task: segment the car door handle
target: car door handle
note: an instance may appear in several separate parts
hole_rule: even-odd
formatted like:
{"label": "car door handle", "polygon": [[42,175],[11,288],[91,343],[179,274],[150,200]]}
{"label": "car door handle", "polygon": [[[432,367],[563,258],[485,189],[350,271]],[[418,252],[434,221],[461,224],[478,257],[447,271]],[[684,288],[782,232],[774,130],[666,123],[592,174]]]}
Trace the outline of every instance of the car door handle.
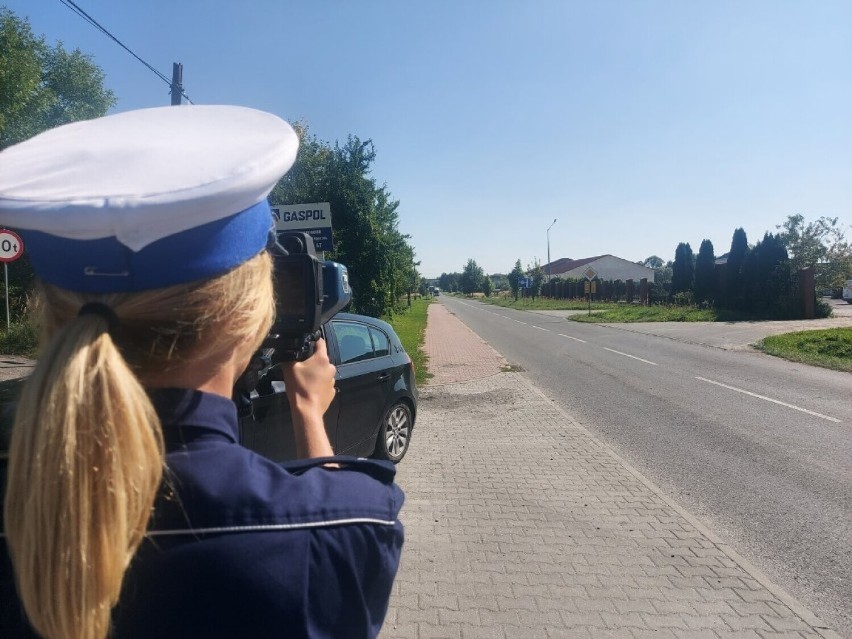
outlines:
{"label": "car door handle", "polygon": [[389,373],[385,372],[382,373],[378,375],[378,381],[383,382],[387,382],[390,378],[390,377]]}

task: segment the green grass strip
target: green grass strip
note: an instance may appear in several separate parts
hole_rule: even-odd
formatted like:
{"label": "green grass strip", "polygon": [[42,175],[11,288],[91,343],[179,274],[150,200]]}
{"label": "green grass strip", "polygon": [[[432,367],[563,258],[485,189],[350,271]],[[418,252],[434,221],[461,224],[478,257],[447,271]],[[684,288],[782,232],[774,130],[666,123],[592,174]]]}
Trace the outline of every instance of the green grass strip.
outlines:
{"label": "green grass strip", "polygon": [[[516,301],[511,297],[475,297],[478,301],[502,307],[520,310],[588,310],[588,301],[576,299],[555,299],[539,297],[535,299],[529,298],[520,298]],[[619,304],[610,302],[593,302],[591,306],[592,310],[613,309],[619,306]]]}
{"label": "green grass strip", "polygon": [[393,317],[387,320],[393,327],[414,364],[416,380],[417,384],[423,384],[432,376],[427,369],[428,358],[422,347],[424,343],[428,306],[432,300],[427,298],[412,299],[411,307],[400,313],[395,313]]}
{"label": "green grass strip", "polygon": [[621,305],[621,307],[590,314],[580,314],[572,316],[568,319],[583,322],[608,323],[653,322],[696,322],[701,321],[708,322],[719,321],[718,313],[711,309],[699,309],[692,307],[664,306],[647,306]]}
{"label": "green grass strip", "polygon": [[830,329],[802,331],[767,337],[755,346],[765,353],[793,361],[840,371],[852,372],[852,328],[834,328]]}
{"label": "green grass strip", "polygon": [[600,323],[657,322],[737,321],[755,319],[744,313],[722,309],[703,309],[692,306],[658,305],[643,306],[621,302],[592,302],[590,310],[588,301],[576,299],[524,298],[516,300],[510,297],[492,297],[490,298],[476,298],[480,301],[502,307],[520,310],[563,310],[588,311],[568,317],[573,321]]}

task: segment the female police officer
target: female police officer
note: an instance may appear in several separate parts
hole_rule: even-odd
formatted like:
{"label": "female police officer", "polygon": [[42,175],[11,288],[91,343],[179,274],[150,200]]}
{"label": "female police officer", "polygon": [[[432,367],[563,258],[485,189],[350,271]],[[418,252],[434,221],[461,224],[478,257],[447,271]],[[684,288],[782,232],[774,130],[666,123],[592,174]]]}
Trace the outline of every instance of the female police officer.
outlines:
{"label": "female police officer", "polygon": [[[271,221],[266,195],[295,160],[298,141],[291,128],[275,116],[246,108],[192,106],[139,110],[59,127],[0,153],[0,224],[21,231],[40,284],[43,349],[18,405],[7,469],[0,565],[0,637],[39,635],[47,638],[156,637],[375,636],[381,627],[402,545],[402,528],[397,516],[403,498],[389,465],[352,459],[316,459],[280,466],[237,445],[237,411],[230,399],[234,383],[269,329],[274,311],[270,259],[265,250]],[[305,458],[320,458],[333,454],[321,420],[334,395],[334,371],[321,340],[314,356],[285,370],[297,444]]]}

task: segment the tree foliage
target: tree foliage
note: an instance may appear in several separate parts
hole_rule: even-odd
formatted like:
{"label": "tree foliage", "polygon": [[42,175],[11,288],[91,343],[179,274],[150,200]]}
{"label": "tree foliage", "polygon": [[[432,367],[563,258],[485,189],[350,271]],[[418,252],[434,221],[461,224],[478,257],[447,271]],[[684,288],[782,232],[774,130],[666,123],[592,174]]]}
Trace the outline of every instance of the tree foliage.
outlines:
{"label": "tree foliage", "polygon": [[644,260],[642,264],[643,266],[654,269],[658,269],[663,267],[665,263],[663,259],[656,255],[652,255]]}
{"label": "tree foliage", "polygon": [[533,264],[528,266],[527,272],[527,276],[533,279],[532,280],[530,290],[530,294],[534,299],[540,295],[541,293],[542,284],[545,278],[545,274],[541,263],[536,259]]}
{"label": "tree foliage", "polygon": [[816,266],[816,279],[818,287],[840,287],[845,279],[852,277],[852,248],[837,217],[831,218],[823,216],[815,221],[806,223],[803,215],[789,215],[787,220],[776,228],[780,229],[779,238],[790,254],[790,267],[794,272],[810,266]]}
{"label": "tree foliage", "polygon": [[676,249],[674,262],[672,268],[671,295],[679,293],[693,290],[694,270],[694,255],[689,243],[679,243]]}
{"label": "tree foliage", "polygon": [[731,246],[725,268],[725,279],[726,283],[725,304],[728,308],[740,309],[745,307],[745,291],[743,269],[749,250],[747,236],[743,228],[737,228],[733,233]]}
{"label": "tree foliage", "polygon": [[60,42],[51,48],[43,37],[35,36],[27,20],[19,18],[8,9],[0,9],[0,150],[50,128],[70,122],[102,116],[117,102],[114,93],[103,86],[104,75],[101,69],[93,63],[91,57],[78,49],[68,52]]}
{"label": "tree foliage", "polygon": [[665,263],[663,259],[656,255],[651,255],[642,262],[643,266],[654,269],[654,273],[653,286],[651,290],[651,296],[655,302],[667,299],[671,288],[673,262]]}
{"label": "tree foliage", "polygon": [[519,296],[519,280],[525,276],[523,268],[520,259],[518,259],[515,264],[512,270],[507,276],[512,294],[515,300],[517,300]]}
{"label": "tree foliage", "polygon": [[[91,61],[91,57],[77,49],[69,52],[60,44],[50,47],[43,37],[34,35],[28,20],[17,17],[11,10],[0,7],[0,150],[29,138],[48,129],[71,122],[103,116],[117,102],[114,93],[103,86],[104,75],[101,69]],[[33,286],[34,274],[26,251],[22,258],[9,264],[9,292],[11,316],[16,319],[22,317],[26,309],[28,296]]]}
{"label": "tree foliage", "polygon": [[461,292],[468,295],[482,291],[482,284],[485,277],[483,269],[471,257],[467,262],[463,270],[459,279],[459,288]]}
{"label": "tree foliage", "polygon": [[507,275],[503,274],[491,274],[488,276],[492,284],[492,288],[496,291],[506,290],[510,288],[509,281]]}
{"label": "tree foliage", "polygon": [[442,273],[439,279],[439,288],[446,292],[457,292],[459,289],[459,283],[460,273]]}
{"label": "tree foliage", "polygon": [[273,204],[290,204],[314,202],[329,202],[331,206],[335,249],[328,257],[347,265],[353,292],[353,311],[377,317],[394,313],[403,295],[416,288],[417,278],[413,247],[408,242],[410,236],[402,234],[398,228],[399,202],[393,199],[385,184],[380,187],[370,175],[375,152],[372,142],[350,135],[345,144],[336,143],[332,146],[311,135],[306,126],[296,125],[301,142],[296,164],[279,182],[269,197]]}
{"label": "tree foliage", "polygon": [[748,252],[742,271],[744,295],[744,306],[739,310],[747,310],[758,315],[771,316],[789,316],[789,307],[796,297],[790,277],[790,264],[787,251],[780,236],[768,233]]}
{"label": "tree foliage", "polygon": [[708,238],[702,241],[695,263],[694,284],[695,301],[699,303],[708,303],[713,301],[716,297],[715,290],[715,261],[714,248],[712,243]]}

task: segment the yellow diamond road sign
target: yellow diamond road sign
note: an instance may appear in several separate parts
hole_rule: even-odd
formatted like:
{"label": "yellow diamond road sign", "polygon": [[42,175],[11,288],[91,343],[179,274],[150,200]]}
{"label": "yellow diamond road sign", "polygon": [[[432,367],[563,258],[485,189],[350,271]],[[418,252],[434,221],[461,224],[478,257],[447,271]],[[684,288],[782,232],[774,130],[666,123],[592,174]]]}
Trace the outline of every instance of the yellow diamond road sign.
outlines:
{"label": "yellow diamond road sign", "polygon": [[584,273],[585,277],[589,280],[593,280],[597,275],[597,271],[596,271],[591,267],[585,270]]}

